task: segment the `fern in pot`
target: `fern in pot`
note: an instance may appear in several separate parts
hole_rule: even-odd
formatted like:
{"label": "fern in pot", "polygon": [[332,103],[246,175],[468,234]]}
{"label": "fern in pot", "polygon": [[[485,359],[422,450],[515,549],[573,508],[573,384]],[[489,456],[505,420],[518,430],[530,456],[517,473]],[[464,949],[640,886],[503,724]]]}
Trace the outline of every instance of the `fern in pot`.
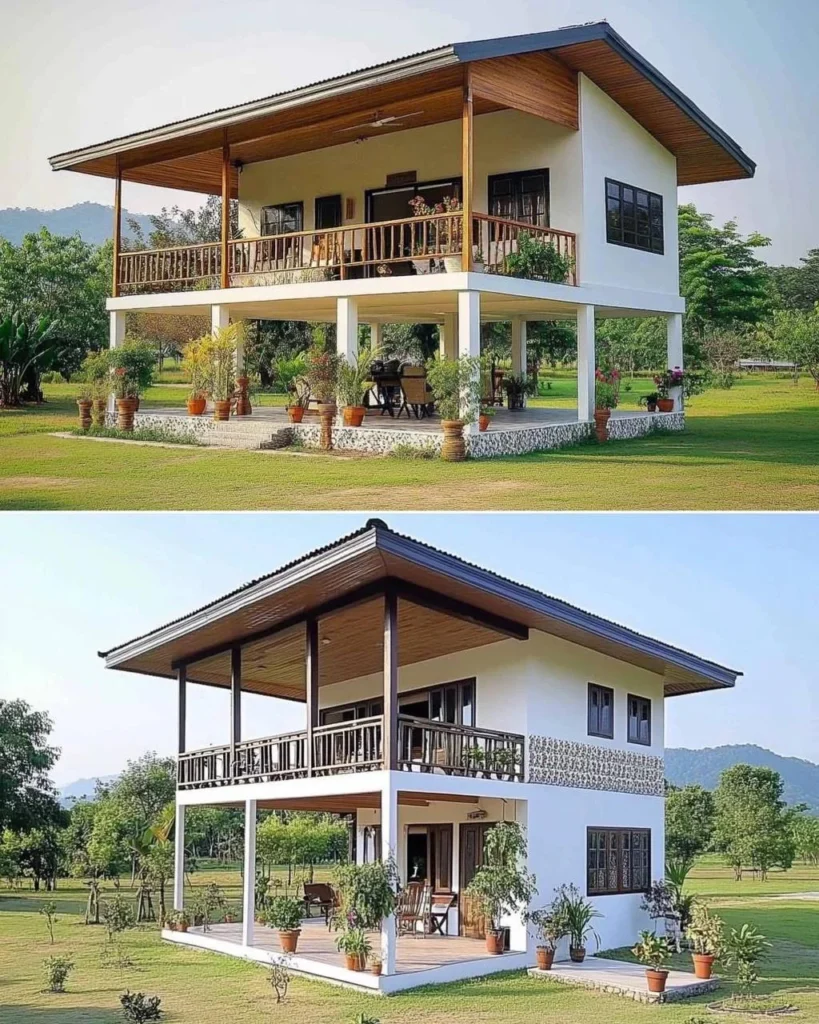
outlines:
{"label": "fern in pot", "polygon": [[374,359],[378,358],[376,353],[365,350],[355,356],[352,362],[341,359],[338,366],[337,395],[343,410],[344,426],[361,427],[366,411],[363,401],[371,383],[370,367]]}

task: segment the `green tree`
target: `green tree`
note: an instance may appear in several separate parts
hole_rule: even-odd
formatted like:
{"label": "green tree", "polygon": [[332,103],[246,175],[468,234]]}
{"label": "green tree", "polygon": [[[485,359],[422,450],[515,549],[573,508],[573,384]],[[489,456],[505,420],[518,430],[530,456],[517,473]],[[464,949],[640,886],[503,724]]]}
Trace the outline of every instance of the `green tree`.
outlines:
{"label": "green tree", "polygon": [[53,725],[47,713],[34,711],[24,700],[0,699],[0,829],[22,830],[58,817],[59,808],[54,797],[49,773],[59,757],[59,750],[47,744]]}
{"label": "green tree", "polygon": [[708,848],[715,826],[714,794],[698,785],[689,785],[679,788],[669,784],[666,793],[665,818],[665,832],[666,860],[689,862]]}
{"label": "green tree", "polygon": [[771,866],[790,867],[795,852],[791,825],[794,812],[787,809],[782,799],[783,783],[779,773],[769,768],[738,764],[724,770],[714,794],[715,814],[714,844],[717,850],[721,851],[733,868],[737,880],[741,880],[744,868],[749,867],[759,871],[764,881]]}
{"label": "green tree", "polygon": [[776,295],[776,306],[787,309],[811,310],[819,301],[819,248],[809,250],[808,254],[800,260],[801,266],[783,266],[770,268],[769,272]]}
{"label": "green tree", "polygon": [[[221,234],[222,200],[220,196],[207,196],[204,205],[196,209],[183,209],[175,205],[170,208],[163,207],[159,214],[149,216],[151,227],[146,240],[141,223],[130,217],[127,221],[132,238],[127,244],[128,249],[157,249],[219,241]],[[229,214],[231,223],[230,234],[232,238],[240,237],[238,225],[238,200],[231,200]]]}
{"label": "green tree", "polygon": [[714,226],[712,215],[699,212],[692,203],[679,207],[680,286],[687,303],[687,322],[695,334],[702,335],[707,330],[717,328],[734,328],[742,324],[755,325],[767,316],[773,304],[773,293],[767,268],[753,251],[771,244],[769,239],[755,231],[743,238],[734,221],[728,221],[721,227]]}
{"label": "green tree", "polygon": [[811,310],[791,309],[774,312],[772,333],[779,352],[787,359],[797,364],[799,369],[808,371],[819,388],[819,303]]}
{"label": "green tree", "polygon": [[791,833],[794,845],[796,856],[802,859],[807,863],[813,865],[819,864],[819,816],[811,815],[801,809],[794,811],[791,821]]}

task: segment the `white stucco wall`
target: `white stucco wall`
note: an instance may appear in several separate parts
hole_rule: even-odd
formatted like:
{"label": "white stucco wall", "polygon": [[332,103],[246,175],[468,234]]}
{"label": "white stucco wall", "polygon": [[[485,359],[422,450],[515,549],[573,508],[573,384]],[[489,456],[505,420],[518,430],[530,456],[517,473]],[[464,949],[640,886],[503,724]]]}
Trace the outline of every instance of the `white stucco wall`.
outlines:
{"label": "white stucco wall", "polygon": [[[679,291],[676,158],[591,80],[581,74],[579,80],[583,213],[578,265],[581,285],[604,285],[677,295]],[[664,256],[606,242],[605,181],[607,177],[662,195],[664,218]]]}

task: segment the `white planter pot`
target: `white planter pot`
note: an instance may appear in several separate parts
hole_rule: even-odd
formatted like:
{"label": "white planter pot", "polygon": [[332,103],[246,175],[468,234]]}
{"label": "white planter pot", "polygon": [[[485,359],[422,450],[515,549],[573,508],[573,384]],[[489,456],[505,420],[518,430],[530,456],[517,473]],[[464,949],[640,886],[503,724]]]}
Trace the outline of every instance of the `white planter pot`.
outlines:
{"label": "white planter pot", "polygon": [[443,258],[444,267],[447,273],[458,273],[462,271],[462,256],[448,256]]}
{"label": "white planter pot", "polygon": [[430,273],[430,259],[417,260],[413,259],[412,262],[417,275],[428,274]]}

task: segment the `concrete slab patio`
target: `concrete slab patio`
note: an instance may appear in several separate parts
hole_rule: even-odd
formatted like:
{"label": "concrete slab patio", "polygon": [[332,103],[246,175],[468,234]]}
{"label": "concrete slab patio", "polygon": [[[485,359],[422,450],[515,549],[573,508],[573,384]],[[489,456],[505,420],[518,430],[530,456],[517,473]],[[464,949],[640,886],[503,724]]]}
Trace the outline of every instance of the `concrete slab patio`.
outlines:
{"label": "concrete slab patio", "polygon": [[665,994],[655,994],[648,991],[644,968],[638,964],[587,956],[583,963],[557,962],[549,972],[533,968],[528,973],[533,977],[555,982],[578,986],[627,997],[639,1002],[650,1003],[673,1002],[715,991],[720,981],[714,978],[706,981],[697,979],[693,973],[673,970],[669,972]]}

